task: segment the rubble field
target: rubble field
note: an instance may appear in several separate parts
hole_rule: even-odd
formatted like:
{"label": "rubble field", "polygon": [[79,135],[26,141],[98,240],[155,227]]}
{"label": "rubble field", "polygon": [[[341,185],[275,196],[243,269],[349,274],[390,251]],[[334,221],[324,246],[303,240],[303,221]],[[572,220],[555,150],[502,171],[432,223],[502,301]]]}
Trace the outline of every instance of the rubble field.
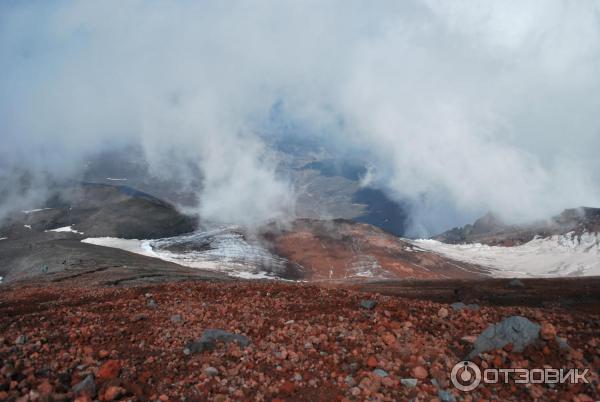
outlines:
{"label": "rubble field", "polygon": [[[569,310],[559,306],[541,307],[449,304],[361,291],[342,286],[323,286],[273,281],[239,281],[231,282],[184,282],[126,287],[89,287],[81,285],[4,285],[0,293],[0,401],[121,400],[199,400],[332,401],[375,400],[390,401],[407,400],[432,401],[473,400],[539,400],[590,401],[600,399],[598,372],[600,365],[600,315],[593,311]],[[589,384],[482,384],[470,393],[457,390],[450,381],[451,369],[473,351],[478,336],[488,327],[512,316],[523,316],[540,327],[536,340],[518,353],[510,343],[498,349],[483,352],[471,359],[482,368],[590,368]]]}

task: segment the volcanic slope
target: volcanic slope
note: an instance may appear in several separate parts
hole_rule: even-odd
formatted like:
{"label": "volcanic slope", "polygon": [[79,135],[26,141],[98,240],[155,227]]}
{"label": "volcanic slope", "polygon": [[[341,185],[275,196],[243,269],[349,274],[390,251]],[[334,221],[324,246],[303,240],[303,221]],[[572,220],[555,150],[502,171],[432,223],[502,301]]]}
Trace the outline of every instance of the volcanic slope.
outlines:
{"label": "volcanic slope", "polygon": [[301,219],[293,222],[290,226],[279,228],[274,225],[265,228],[260,235],[269,242],[274,253],[303,268],[303,277],[309,281],[340,280],[409,279],[475,278],[487,275],[487,271],[476,264],[459,262],[419,248],[408,242],[371,225],[338,219],[330,221]]}

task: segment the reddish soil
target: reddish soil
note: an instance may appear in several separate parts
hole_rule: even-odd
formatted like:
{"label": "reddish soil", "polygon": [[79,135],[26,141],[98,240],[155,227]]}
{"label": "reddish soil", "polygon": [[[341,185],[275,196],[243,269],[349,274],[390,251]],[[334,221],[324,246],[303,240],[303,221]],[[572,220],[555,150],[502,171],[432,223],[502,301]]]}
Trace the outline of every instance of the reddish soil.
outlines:
{"label": "reddish soil", "polygon": [[407,279],[477,278],[485,276],[486,270],[471,264],[450,260],[433,253],[413,247],[411,244],[370,225],[340,220],[330,222],[302,219],[294,222],[292,228],[279,232],[272,232],[264,235],[270,242],[275,253],[287,259],[292,263],[303,267],[302,278],[311,281],[362,279],[366,278],[389,279]]}
{"label": "reddish soil", "polygon": [[[130,287],[83,287],[79,285],[48,285],[41,287],[3,286],[0,294],[0,400],[70,400],[76,398],[72,388],[93,373],[99,400],[163,400],[268,400],[439,400],[439,390],[447,390],[458,400],[598,400],[600,396],[597,373],[600,368],[600,314],[583,311],[573,312],[558,306],[536,307],[482,305],[480,309],[455,311],[444,303],[361,292],[346,288],[272,282],[186,282]],[[559,385],[554,388],[541,385],[502,384],[481,386],[469,393],[458,391],[448,382],[451,368],[471,351],[471,337],[479,334],[488,326],[512,315],[521,315],[544,325],[544,333],[556,334],[566,340],[573,349],[561,349],[552,335],[517,354],[508,347],[484,354],[480,365],[490,367],[587,367],[592,371],[592,384]],[[200,336],[206,328],[218,328],[246,335],[252,342],[243,349],[236,344],[219,344],[215,350],[188,355],[183,352],[185,345]],[[359,307],[361,299],[375,299],[378,304],[372,311]],[[415,388],[402,385],[400,379],[419,378]],[[390,375],[382,378],[373,372],[379,368]],[[205,372],[208,367],[216,368],[216,376]]]}

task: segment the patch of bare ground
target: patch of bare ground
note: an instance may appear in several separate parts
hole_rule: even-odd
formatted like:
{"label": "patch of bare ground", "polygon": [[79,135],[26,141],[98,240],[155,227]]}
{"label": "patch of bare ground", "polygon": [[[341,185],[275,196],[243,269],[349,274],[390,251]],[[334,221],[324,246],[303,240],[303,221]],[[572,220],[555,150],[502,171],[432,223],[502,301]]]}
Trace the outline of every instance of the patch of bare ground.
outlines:
{"label": "patch of bare ground", "polygon": [[[0,296],[0,400],[110,400],[236,400],[409,400],[438,400],[441,396],[467,400],[594,400],[600,398],[597,373],[600,368],[600,317],[596,312],[572,311],[556,306],[537,307],[481,305],[479,309],[454,310],[448,304],[359,291],[354,289],[274,282],[181,282],[177,283],[128,287],[83,287],[79,286],[3,287]],[[520,315],[545,325],[552,324],[556,334],[568,342],[570,349],[561,348],[555,339],[540,340],[519,354],[507,347],[482,354],[475,361],[485,367],[587,367],[592,371],[591,384],[559,385],[553,388],[541,385],[502,384],[481,386],[469,394],[454,390],[449,379],[451,368],[471,351],[470,339],[488,326],[512,315]],[[216,328],[246,336],[250,341],[249,346],[217,343],[215,349],[189,354],[184,353],[186,346],[209,328]],[[373,309],[359,307],[364,298],[378,303]],[[401,382],[408,378],[418,379],[414,388]]]}

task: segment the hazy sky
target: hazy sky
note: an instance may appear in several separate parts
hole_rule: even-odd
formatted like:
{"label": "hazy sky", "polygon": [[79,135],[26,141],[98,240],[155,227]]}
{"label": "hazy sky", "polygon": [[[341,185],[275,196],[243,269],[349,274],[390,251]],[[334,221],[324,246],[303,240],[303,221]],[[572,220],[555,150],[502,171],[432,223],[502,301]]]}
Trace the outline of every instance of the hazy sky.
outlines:
{"label": "hazy sky", "polygon": [[99,148],[140,141],[156,174],[185,177],[185,162],[194,161],[206,177],[198,211],[206,218],[249,223],[293,212],[294,194],[285,178],[275,175],[276,163],[260,131],[274,105],[280,102],[285,118],[301,123],[308,134],[319,136],[345,151],[365,155],[377,170],[373,182],[398,199],[415,200],[420,207],[415,211],[416,223],[431,231],[491,209],[510,219],[534,219],[578,205],[600,206],[600,1],[376,1],[302,1],[194,1],[4,2],[0,4],[0,164],[3,187],[10,185],[15,167],[60,178],[78,173],[86,156]]}

